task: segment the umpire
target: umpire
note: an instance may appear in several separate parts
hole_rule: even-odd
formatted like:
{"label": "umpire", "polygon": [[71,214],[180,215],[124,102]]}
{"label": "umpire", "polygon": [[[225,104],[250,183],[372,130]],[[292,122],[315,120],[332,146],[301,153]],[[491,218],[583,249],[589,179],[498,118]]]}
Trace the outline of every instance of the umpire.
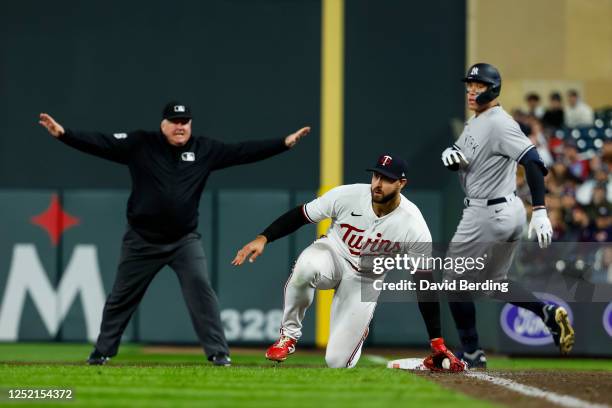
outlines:
{"label": "umpire", "polygon": [[119,264],[113,288],[105,303],[100,332],[95,348],[87,360],[90,365],[101,365],[117,354],[122,334],[153,278],[167,264],[177,274],[193,325],[209,361],[218,366],[230,366],[229,350],[222,326],[217,298],[211,286],[206,267],[205,256],[197,231],[199,202],[207,179],[212,171],[232,166],[259,161],[286,151],[311,131],[305,127],[282,139],[261,140],[232,144],[227,144],[209,138],[192,136],[192,116],[189,106],[178,102],[170,102],[164,107],[160,130],[107,134],[66,129],[46,113],[40,113],[39,122],[50,134],[64,143],[81,151],[128,166],[132,181],[132,189],[127,206],[128,227],[123,239]]}

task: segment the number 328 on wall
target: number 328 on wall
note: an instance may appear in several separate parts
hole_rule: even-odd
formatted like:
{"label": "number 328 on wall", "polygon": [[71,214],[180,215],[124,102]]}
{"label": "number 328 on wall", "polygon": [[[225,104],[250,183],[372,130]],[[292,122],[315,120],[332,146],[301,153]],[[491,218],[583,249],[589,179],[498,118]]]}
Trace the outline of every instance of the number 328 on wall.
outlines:
{"label": "number 328 on wall", "polygon": [[221,317],[224,327],[226,337],[228,341],[262,341],[277,340],[279,333],[280,325],[282,317],[282,310],[278,309],[273,309],[266,311],[258,309],[248,309],[243,311],[239,311],[235,309],[224,309],[221,313]]}

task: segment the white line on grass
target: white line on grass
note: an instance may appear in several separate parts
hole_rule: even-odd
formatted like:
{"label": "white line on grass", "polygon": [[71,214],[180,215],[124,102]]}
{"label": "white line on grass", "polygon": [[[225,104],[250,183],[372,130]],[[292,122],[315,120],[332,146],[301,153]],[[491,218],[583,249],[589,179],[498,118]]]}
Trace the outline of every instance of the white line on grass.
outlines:
{"label": "white line on grass", "polygon": [[492,375],[480,372],[471,371],[466,373],[467,376],[492,383],[506,388],[518,393],[528,396],[541,398],[567,408],[609,408],[609,406],[604,404],[595,404],[571,396],[559,394],[552,392],[543,390],[535,387],[522,384],[508,379],[492,376]]}
{"label": "white line on grass", "polygon": [[363,357],[368,360],[374,363],[379,364],[386,364],[388,360],[388,359],[378,355],[367,354]]}

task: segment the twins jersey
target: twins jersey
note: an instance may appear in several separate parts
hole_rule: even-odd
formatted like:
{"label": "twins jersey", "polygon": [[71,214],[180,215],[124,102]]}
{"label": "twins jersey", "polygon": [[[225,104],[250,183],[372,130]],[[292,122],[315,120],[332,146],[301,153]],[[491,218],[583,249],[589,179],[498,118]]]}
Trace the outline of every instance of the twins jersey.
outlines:
{"label": "twins jersey", "polygon": [[454,146],[460,149],[464,154],[469,164],[465,167],[461,165],[458,173],[463,190],[468,198],[488,199],[506,196],[516,191],[516,176],[517,164],[529,149],[535,147],[521,130],[517,122],[500,106],[496,106],[476,116],[471,117],[467,122],[464,130]]}
{"label": "twins jersey", "polygon": [[400,205],[390,213],[382,217],[378,217],[374,212],[372,207],[371,188],[369,184],[342,185],[329,191],[320,197],[304,205],[303,210],[305,216],[311,223],[316,223],[328,218],[332,219],[332,224],[327,233],[331,246],[337,254],[349,262],[355,270],[359,270],[361,255],[389,255],[402,252],[429,257],[431,253],[431,235],[427,225],[419,209],[405,197],[401,195]]}

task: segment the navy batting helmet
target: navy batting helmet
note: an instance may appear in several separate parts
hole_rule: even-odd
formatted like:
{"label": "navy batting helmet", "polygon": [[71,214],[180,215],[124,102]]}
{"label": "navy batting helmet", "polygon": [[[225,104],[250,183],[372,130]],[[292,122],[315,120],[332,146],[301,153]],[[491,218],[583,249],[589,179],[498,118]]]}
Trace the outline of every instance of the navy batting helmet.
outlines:
{"label": "navy batting helmet", "polygon": [[466,77],[461,80],[464,82],[479,82],[488,85],[487,90],[476,97],[476,101],[480,106],[488,103],[496,98],[500,95],[501,87],[501,77],[499,71],[492,65],[485,63],[478,63],[471,66],[468,71]]}

